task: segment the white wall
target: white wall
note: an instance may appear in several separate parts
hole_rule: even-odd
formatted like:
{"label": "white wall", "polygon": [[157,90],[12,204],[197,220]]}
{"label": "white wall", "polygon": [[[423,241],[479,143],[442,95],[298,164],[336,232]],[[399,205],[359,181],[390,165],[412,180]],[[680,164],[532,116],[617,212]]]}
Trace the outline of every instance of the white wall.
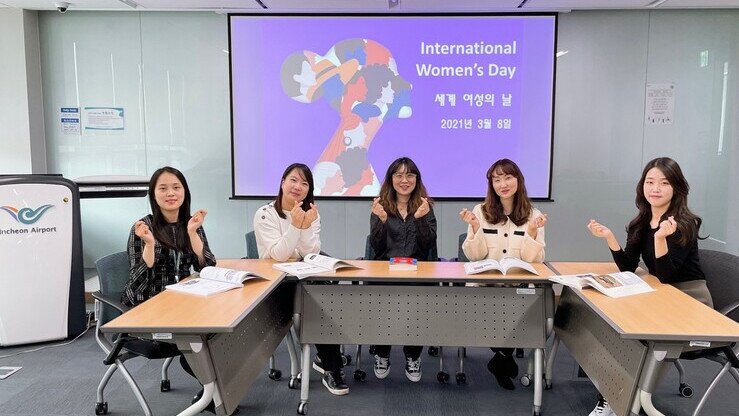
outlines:
{"label": "white wall", "polygon": [[[559,15],[558,50],[569,52],[558,59],[556,76],[553,201],[535,204],[548,215],[547,260],[608,260],[610,255],[605,245],[589,236],[584,224],[594,217],[611,226],[623,240],[625,224],[634,216],[635,186],[645,161],[659,155],[671,156],[680,162],[691,185],[690,206],[705,219],[703,233],[712,235],[702,246],[739,253],[736,200],[739,189],[737,170],[737,100],[739,92],[734,69],[739,62],[739,10],[688,11],[624,11],[576,12]],[[206,230],[214,252],[220,257],[240,257],[245,253],[243,233],[252,229],[253,212],[266,201],[230,200],[230,118],[226,16],[209,13],[128,13],[80,12],[64,14],[42,12],[39,17],[49,169],[69,177],[104,174],[150,174],[165,163],[181,168],[189,180],[194,197],[193,208],[207,208]],[[109,200],[83,200],[82,208],[86,263],[105,254],[123,249],[130,224],[149,211],[144,198]],[[370,201],[320,201],[324,250],[335,256],[351,258],[362,256],[369,227]],[[126,107],[126,132],[116,135],[61,136],[54,113],[60,106],[78,104],[85,106],[110,105]],[[670,126],[644,126],[645,84],[664,82],[676,83],[676,122]],[[457,235],[466,229],[457,214],[462,207],[471,208],[477,201],[437,203],[435,209],[439,224],[439,252],[445,258],[457,256]],[[716,153],[723,93],[723,62],[729,62],[723,153]],[[701,50],[709,50],[709,66],[698,66]]]}
{"label": "white wall", "polygon": [[39,56],[38,21],[36,12],[16,9],[0,8],[0,54],[2,61],[0,68],[0,131],[0,174],[23,173],[46,173],[46,158],[41,83],[41,70]]}

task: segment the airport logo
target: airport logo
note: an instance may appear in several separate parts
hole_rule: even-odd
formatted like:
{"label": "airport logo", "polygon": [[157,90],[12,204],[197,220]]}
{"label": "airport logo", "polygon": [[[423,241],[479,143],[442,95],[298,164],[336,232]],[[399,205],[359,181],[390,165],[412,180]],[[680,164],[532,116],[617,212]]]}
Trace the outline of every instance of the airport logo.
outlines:
{"label": "airport logo", "polygon": [[30,225],[35,223],[50,209],[55,205],[47,204],[34,209],[26,207],[19,209],[8,205],[0,206],[0,210],[7,212],[15,221],[26,225]]}

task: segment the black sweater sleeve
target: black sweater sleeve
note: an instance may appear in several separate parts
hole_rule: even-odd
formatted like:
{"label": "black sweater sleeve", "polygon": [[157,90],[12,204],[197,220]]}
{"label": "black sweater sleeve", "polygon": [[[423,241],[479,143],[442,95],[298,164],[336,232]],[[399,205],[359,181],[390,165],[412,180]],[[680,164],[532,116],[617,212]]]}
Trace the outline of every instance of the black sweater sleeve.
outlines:
{"label": "black sweater sleeve", "polygon": [[[627,242],[626,247],[617,251],[611,250],[612,256],[620,271],[627,271],[634,272],[638,266],[642,250],[641,249],[642,241],[641,239],[636,242]],[[629,235],[626,241],[631,241],[631,235]]]}
{"label": "black sweater sleeve", "polygon": [[[380,255],[386,251],[388,228],[386,224],[382,222],[378,216],[373,213],[372,212],[370,220],[370,243],[376,255]],[[365,259],[368,260],[376,260],[374,259]]]}

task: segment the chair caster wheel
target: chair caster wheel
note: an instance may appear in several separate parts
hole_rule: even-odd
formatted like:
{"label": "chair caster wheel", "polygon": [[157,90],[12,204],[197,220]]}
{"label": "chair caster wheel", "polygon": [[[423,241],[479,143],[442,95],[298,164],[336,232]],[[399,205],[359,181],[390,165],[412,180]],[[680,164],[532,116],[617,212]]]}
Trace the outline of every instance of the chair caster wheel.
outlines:
{"label": "chair caster wheel", "polygon": [[686,383],[681,383],[679,387],[679,392],[682,397],[686,397],[687,398],[692,397],[693,393],[693,387]]}
{"label": "chair caster wheel", "polygon": [[355,381],[365,381],[366,377],[367,376],[365,371],[361,370],[357,369],[359,370],[355,370],[353,376]]}
{"label": "chair caster wheel", "polygon": [[282,375],[281,371],[277,369],[270,369],[269,372],[268,377],[272,380],[277,381],[281,379]]}
{"label": "chair caster wheel", "polygon": [[546,380],[545,378],[544,383],[544,388],[545,390],[549,390],[552,389],[552,380]]}
{"label": "chair caster wheel", "polygon": [[106,402],[97,402],[95,408],[95,414],[98,415],[106,415],[108,412],[108,403]]}
{"label": "chair caster wheel", "polygon": [[160,391],[163,392],[167,392],[171,390],[170,380],[166,379],[168,380],[161,380]]}
{"label": "chair caster wheel", "polygon": [[439,353],[439,349],[440,348],[431,346],[429,347],[428,348],[428,355],[433,357],[437,357]]}
{"label": "chair caster wheel", "polygon": [[449,378],[449,374],[447,372],[441,371],[437,373],[437,381],[440,383],[444,383],[448,382]]}
{"label": "chair caster wheel", "polygon": [[520,380],[521,384],[525,387],[527,387],[531,384],[531,380],[529,376],[530,375],[523,375]]}
{"label": "chair caster wheel", "polygon": [[456,381],[457,385],[466,385],[466,374],[461,372],[456,374]]}
{"label": "chair caster wheel", "polygon": [[347,366],[351,365],[352,361],[352,357],[349,355],[342,355],[342,358],[343,366]]}
{"label": "chair caster wheel", "polygon": [[291,377],[288,383],[288,387],[291,389],[297,389],[300,385],[301,384],[301,380],[297,377]]}
{"label": "chair caster wheel", "polygon": [[301,415],[306,415],[307,413],[307,403],[300,403],[297,410],[297,413]]}

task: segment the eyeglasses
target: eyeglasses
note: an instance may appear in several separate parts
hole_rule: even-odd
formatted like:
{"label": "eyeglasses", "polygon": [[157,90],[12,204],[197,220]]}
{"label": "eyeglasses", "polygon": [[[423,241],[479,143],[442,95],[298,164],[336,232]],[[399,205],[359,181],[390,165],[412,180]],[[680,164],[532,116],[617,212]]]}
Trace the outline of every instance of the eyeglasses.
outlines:
{"label": "eyeglasses", "polygon": [[394,173],[392,176],[394,180],[401,181],[403,180],[412,181],[416,180],[417,176],[417,174],[413,173]]}

